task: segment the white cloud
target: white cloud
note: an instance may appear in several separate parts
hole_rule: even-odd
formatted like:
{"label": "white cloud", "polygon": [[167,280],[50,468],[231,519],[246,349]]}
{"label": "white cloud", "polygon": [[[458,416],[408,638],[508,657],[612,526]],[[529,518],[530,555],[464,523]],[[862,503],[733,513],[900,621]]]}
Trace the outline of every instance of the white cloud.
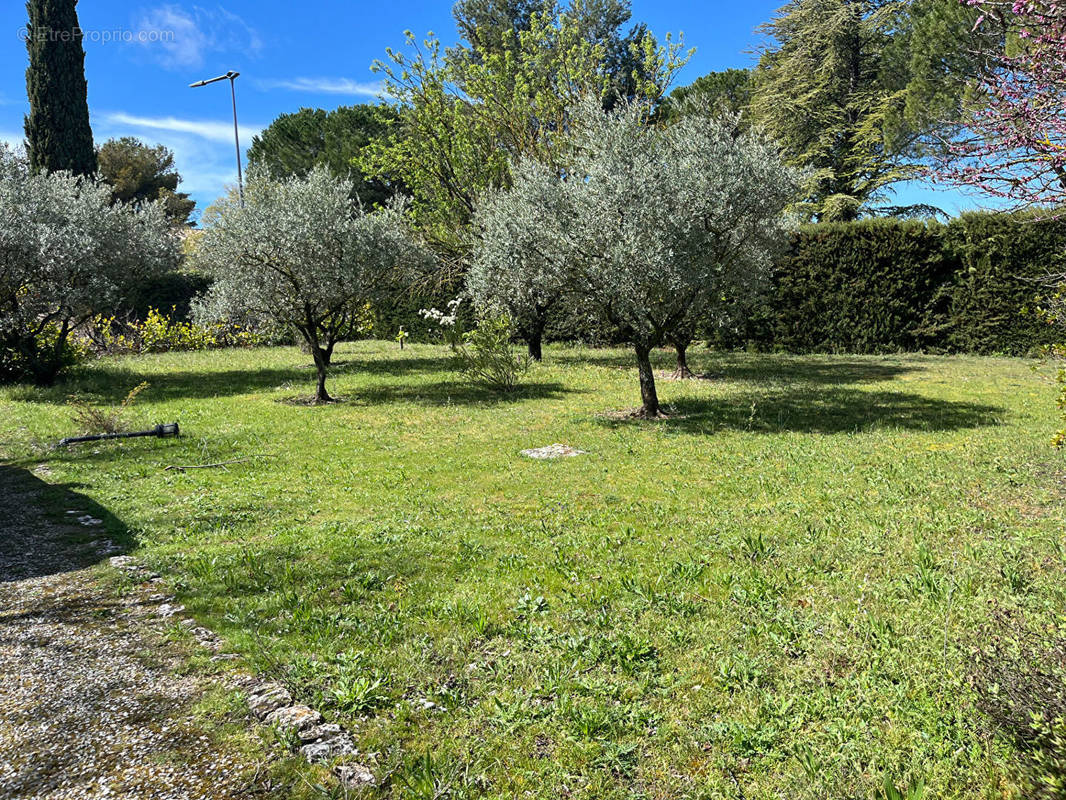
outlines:
{"label": "white cloud", "polygon": [[[197,201],[199,212],[237,183],[232,124],[172,118],[143,117],[121,112],[94,115],[94,127],[97,143],[124,136],[136,136],[152,146],[160,142],[174,152],[176,166],[182,178],[180,190],[188,193]],[[257,129],[241,127],[242,161]]]}
{"label": "white cloud", "polygon": [[207,9],[197,6],[184,7],[168,4],[142,11],[135,21],[136,34],[135,42],[167,68],[178,69],[196,68],[204,65],[209,54],[244,55],[255,55],[263,48],[263,42],[257,31],[236,15],[221,7]]}
{"label": "white cloud", "polygon": [[295,78],[291,79],[267,80],[259,80],[254,83],[262,89],[279,89],[309,93],[330,94],[377,98],[383,96],[385,87],[379,82],[364,83],[345,78]]}
{"label": "white cloud", "polygon": [[[233,141],[234,131],[231,123],[216,121],[193,120],[170,117],[150,117],[138,116],[122,112],[113,112],[102,115],[105,123],[110,126],[122,126],[146,130],[189,135],[214,142],[229,143]],[[241,141],[245,146],[249,145],[253,136],[257,135],[263,129],[259,127],[239,126]]]}

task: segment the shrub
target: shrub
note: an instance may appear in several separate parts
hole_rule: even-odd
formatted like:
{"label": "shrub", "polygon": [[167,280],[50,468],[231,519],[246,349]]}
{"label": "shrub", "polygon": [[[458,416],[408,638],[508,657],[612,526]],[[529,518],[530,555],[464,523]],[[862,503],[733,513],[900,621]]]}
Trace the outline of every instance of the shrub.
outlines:
{"label": "shrub", "polygon": [[945,230],[946,245],[959,262],[949,291],[944,347],[953,352],[1024,355],[1056,342],[1061,332],[1032,310],[1037,296],[1043,293],[1048,276],[1066,272],[1066,222],[1041,218],[1034,212],[1013,214],[981,213],[965,214],[950,223]]}
{"label": "shrub", "polygon": [[794,352],[843,352],[870,353],[916,351],[1027,355],[1059,338],[1054,327],[1032,310],[1049,274],[1066,274],[1066,223],[1041,219],[1034,213],[1009,214],[984,212],[967,214],[945,225],[932,221],[882,219],[807,226],[793,236],[788,253],[775,264],[767,293],[750,307],[728,315],[742,323],[711,334],[711,344],[726,347],[750,346]]}
{"label": "shrub", "polygon": [[0,383],[28,380],[39,383],[48,383],[54,375],[75,365],[90,355],[89,348],[80,340],[61,335],[61,327],[53,323],[44,326],[30,335],[4,333],[0,330]]}
{"label": "shrub", "polygon": [[945,247],[942,225],[917,221],[874,220],[809,226],[794,235],[789,255],[775,267],[768,305],[771,315],[767,330],[773,347],[795,352],[844,352],[864,353],[925,350],[937,344],[939,321],[948,302],[940,290],[950,281],[956,267]]}
{"label": "shrub", "polygon": [[175,351],[190,351],[229,347],[250,347],[261,343],[257,333],[235,324],[219,323],[204,325],[177,320],[174,315],[167,315],[152,307],[143,321],[133,320],[121,321],[113,317],[97,317],[88,328],[87,337],[97,351],[110,354],[136,354]]}
{"label": "shrub", "polygon": [[463,298],[455,298],[448,303],[445,311],[434,308],[420,310],[420,316],[431,325],[436,337],[450,346],[458,369],[467,379],[500,391],[514,391],[521,378],[532,366],[533,356],[519,356],[513,350],[512,343],[515,333],[512,320],[506,315],[489,316],[482,320],[471,330],[466,330],[465,313],[468,307]]}
{"label": "shrub", "polygon": [[504,315],[482,319],[474,329],[463,334],[462,341],[454,350],[460,371],[467,379],[495,390],[509,392],[516,389],[522,377],[529,371],[532,361],[532,356],[516,354],[511,344],[514,332],[511,320]]}
{"label": "shrub", "polygon": [[191,308],[195,299],[209,290],[212,282],[210,277],[202,273],[184,269],[167,272],[140,282],[133,287],[128,298],[121,306],[121,310],[140,320],[144,320],[153,309],[171,309],[170,317],[187,322],[191,317]]}

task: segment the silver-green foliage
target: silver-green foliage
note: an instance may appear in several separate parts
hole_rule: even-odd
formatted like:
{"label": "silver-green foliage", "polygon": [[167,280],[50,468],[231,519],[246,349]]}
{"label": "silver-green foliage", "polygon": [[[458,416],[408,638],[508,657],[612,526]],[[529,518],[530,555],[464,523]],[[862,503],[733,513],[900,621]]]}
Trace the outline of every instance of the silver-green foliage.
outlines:
{"label": "silver-green foliage", "polygon": [[161,204],[146,204],[137,209],[123,205],[111,205],[110,187],[64,173],[34,173],[25,158],[0,146],[0,375],[50,382],[64,365],[70,332],[95,315],[110,311],[137,282],[175,267],[179,257],[179,246]]}
{"label": "silver-green foliage", "polygon": [[246,189],[244,206],[232,198],[223,200],[195,251],[194,261],[216,278],[212,288],[197,310],[198,317],[262,318],[295,330],[310,348],[319,374],[317,401],[330,400],[325,390],[325,375],[333,345],[365,311],[367,305],[400,290],[431,257],[412,237],[398,205],[365,213],[349,197],[350,186],[319,166],[306,176],[276,180],[264,175],[254,176]]}
{"label": "silver-green foliage", "polygon": [[484,303],[494,302],[518,316],[561,289],[573,292],[601,313],[637,349],[645,414],[659,414],[648,353],[669,335],[722,302],[757,292],[766,281],[775,254],[785,243],[793,223],[785,210],[795,198],[803,176],[783,164],[775,146],[756,129],[739,131],[736,118],[694,114],[667,128],[651,124],[649,107],[634,103],[607,114],[591,99],[576,110],[570,168],[554,174],[524,162],[516,167],[511,191],[487,195],[479,213],[481,242],[470,282],[471,292]]}
{"label": "silver-green foliage", "polygon": [[[567,229],[558,229],[572,221],[570,191],[554,170],[532,160],[525,160],[514,166],[514,185],[509,191],[492,190],[482,197],[475,220],[479,235],[474,258],[467,276],[467,287],[482,318],[505,313],[512,319],[517,333],[528,342],[531,356],[540,358],[540,341],[550,313],[562,300],[570,284],[569,256],[565,245]],[[555,220],[555,226],[542,226],[543,219]]]}

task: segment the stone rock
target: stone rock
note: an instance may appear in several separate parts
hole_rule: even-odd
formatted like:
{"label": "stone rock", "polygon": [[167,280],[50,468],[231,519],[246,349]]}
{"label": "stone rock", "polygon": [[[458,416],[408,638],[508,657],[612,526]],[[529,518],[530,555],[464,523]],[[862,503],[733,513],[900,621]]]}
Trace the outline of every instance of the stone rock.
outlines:
{"label": "stone rock", "polygon": [[282,729],[299,731],[316,725],[322,721],[321,714],[305,705],[300,704],[277,709],[269,713],[265,720],[267,724],[275,725]]}
{"label": "stone rock", "polygon": [[103,522],[103,520],[93,517],[89,513],[81,516],[77,517],[77,521],[84,526],[89,527],[100,526]]}
{"label": "stone rock", "polygon": [[363,765],[359,764],[346,764],[335,767],[334,772],[341,784],[347,788],[355,788],[365,786],[372,786],[376,785],[376,780],[370,769]]}
{"label": "stone rock", "polygon": [[113,567],[122,569],[123,568],[135,567],[135,561],[133,557],[127,555],[113,556],[109,560],[109,564]]}
{"label": "stone rock", "polygon": [[217,646],[220,640],[218,636],[212,631],[204,627],[196,626],[191,628],[191,632],[200,645],[210,648],[213,646]]}
{"label": "stone rock", "polygon": [[257,717],[262,718],[279,708],[292,705],[292,698],[290,694],[285,688],[278,684],[267,683],[259,686],[249,697],[249,708]]}
{"label": "stone rock", "polygon": [[568,457],[575,457],[586,453],[587,452],[562,444],[556,443],[551,445],[539,448],[522,450],[520,454],[531,459],[542,460],[547,460]]}
{"label": "stone rock", "polygon": [[222,653],[211,656],[210,661],[212,662],[216,662],[231,661],[236,660],[240,657],[236,654],[232,653]]}
{"label": "stone rock", "polygon": [[324,761],[337,757],[357,753],[353,740],[346,734],[342,733],[333,737],[302,746],[300,750],[301,757],[312,763]]}
{"label": "stone rock", "polygon": [[185,610],[185,606],[167,603],[163,603],[156,611],[156,614],[160,617],[164,619],[173,617]]}
{"label": "stone rock", "polygon": [[331,723],[312,726],[311,727],[300,731],[299,736],[302,743],[311,743],[335,737],[343,733],[339,725]]}

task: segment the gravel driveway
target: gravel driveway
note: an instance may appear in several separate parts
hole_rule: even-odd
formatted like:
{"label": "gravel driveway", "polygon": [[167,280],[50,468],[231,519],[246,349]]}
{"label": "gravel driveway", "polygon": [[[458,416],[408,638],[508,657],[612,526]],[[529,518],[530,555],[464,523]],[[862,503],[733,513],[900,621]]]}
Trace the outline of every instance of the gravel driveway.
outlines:
{"label": "gravel driveway", "polygon": [[159,634],[159,623],[138,622],[138,605],[120,602],[96,585],[89,567],[117,551],[102,532],[107,514],[84,498],[69,492],[62,499],[65,509],[49,517],[40,509],[46,484],[28,471],[0,465],[0,800],[125,798],[136,800],[209,798],[217,800],[247,796],[254,765],[243,764],[214,745],[190,710],[206,688],[199,678],[174,676],[183,656]]}

